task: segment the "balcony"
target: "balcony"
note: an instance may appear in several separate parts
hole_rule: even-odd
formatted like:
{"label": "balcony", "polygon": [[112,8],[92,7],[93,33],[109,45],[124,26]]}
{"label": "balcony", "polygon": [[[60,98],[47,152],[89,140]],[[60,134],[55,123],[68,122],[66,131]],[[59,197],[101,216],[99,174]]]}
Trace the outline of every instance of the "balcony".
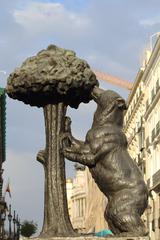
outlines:
{"label": "balcony", "polygon": [[158,170],[153,176],[152,178],[153,182],[153,187],[152,188],[156,193],[160,193],[160,170]]}
{"label": "balcony", "polygon": [[158,92],[160,87],[159,82],[159,78],[156,83],[156,94]]}
{"label": "balcony", "polygon": [[[144,116],[145,120],[147,120],[149,116],[149,115],[152,111],[160,98],[160,86],[159,88],[157,83],[157,91],[156,88],[154,92],[154,89],[152,89],[151,94],[151,99],[150,103],[148,101],[147,99],[146,106],[146,112]],[[149,103],[149,105],[147,104]]]}
{"label": "balcony", "polygon": [[160,120],[156,125],[156,138],[160,133]]}

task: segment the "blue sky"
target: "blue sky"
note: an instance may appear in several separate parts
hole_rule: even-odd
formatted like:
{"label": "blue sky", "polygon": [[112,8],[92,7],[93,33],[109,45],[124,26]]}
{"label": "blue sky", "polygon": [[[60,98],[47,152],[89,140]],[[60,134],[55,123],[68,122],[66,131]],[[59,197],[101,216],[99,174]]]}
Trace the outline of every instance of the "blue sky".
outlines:
{"label": "blue sky", "polygon": [[[28,57],[35,54],[52,43],[62,47],[74,50],[78,56],[88,61],[92,68],[98,69],[131,81],[134,81],[137,72],[142,63],[145,49],[149,46],[149,37],[160,30],[160,16],[159,14],[160,4],[159,0],[136,0],[132,1],[124,0],[70,0],[58,1],[18,0],[1,0],[0,19],[0,70],[5,70],[7,75],[0,72],[1,86],[5,87],[8,74],[23,62]],[[38,222],[40,229],[43,218],[43,169],[35,159],[37,152],[45,146],[44,123],[42,109],[27,106],[20,102],[7,98],[7,160],[4,165],[5,171],[5,183],[10,177],[12,193],[12,201],[13,207],[17,209],[20,214],[22,219],[32,219]],[[94,111],[96,107],[93,102],[88,105],[81,104],[78,110],[69,109],[68,113],[72,118],[72,128],[75,136],[84,139],[85,135],[91,124]],[[123,97],[127,98],[128,92],[117,87],[101,82],[101,86],[106,89],[111,88],[119,92]],[[67,163],[67,176],[73,176],[74,170],[71,164]]]}

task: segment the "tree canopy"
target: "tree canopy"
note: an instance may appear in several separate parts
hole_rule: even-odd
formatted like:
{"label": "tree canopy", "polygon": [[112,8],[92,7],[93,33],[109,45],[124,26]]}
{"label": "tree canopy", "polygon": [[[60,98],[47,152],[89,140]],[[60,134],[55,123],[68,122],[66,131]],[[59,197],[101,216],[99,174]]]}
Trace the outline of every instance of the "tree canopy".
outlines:
{"label": "tree canopy", "polygon": [[46,50],[42,50],[35,56],[29,58],[23,63],[21,67],[17,68],[13,73],[11,73],[8,79],[7,90],[8,95],[13,98],[22,101],[27,104],[34,106],[42,107],[48,104],[55,104],[60,102],[64,102],[72,107],[77,108],[80,103],[83,102],[87,103],[92,99],[90,94],[94,86],[99,84],[95,75],[90,68],[87,62],[77,57],[73,51],[60,48],[54,45],[50,45]]}

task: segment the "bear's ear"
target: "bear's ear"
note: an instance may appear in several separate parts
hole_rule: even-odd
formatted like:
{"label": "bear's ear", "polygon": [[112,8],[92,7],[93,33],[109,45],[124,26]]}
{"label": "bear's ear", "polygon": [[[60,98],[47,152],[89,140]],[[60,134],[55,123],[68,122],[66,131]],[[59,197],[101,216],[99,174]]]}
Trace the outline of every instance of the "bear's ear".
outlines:
{"label": "bear's ear", "polygon": [[125,100],[122,98],[117,98],[116,100],[116,104],[118,107],[119,108],[123,110],[127,110],[127,106]]}

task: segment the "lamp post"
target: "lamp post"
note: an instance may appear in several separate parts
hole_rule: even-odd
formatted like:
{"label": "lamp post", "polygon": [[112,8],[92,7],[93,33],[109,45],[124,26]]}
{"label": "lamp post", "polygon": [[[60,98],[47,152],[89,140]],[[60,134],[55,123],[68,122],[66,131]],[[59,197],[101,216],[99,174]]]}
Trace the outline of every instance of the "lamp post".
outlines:
{"label": "lamp post", "polygon": [[17,229],[17,239],[15,240],[19,240],[20,236],[20,226],[21,228],[20,220],[18,216],[18,214],[16,219]]}
{"label": "lamp post", "polygon": [[9,226],[9,239],[11,239],[12,232],[11,225],[12,218],[11,211],[11,205],[9,205],[9,212],[8,216]]}
{"label": "lamp post", "polygon": [[14,231],[13,234],[14,240],[16,239],[16,214],[14,209],[13,223],[14,230],[13,228]]}
{"label": "lamp post", "polygon": [[2,175],[4,170],[1,168],[0,169],[0,201],[2,201],[2,191],[3,183],[3,179]]}
{"label": "lamp post", "polygon": [[2,212],[4,213],[1,213],[1,219],[2,227],[1,232],[2,230],[1,234],[2,232],[2,239],[4,239],[5,231],[4,227],[4,223],[6,219],[6,212]]}

